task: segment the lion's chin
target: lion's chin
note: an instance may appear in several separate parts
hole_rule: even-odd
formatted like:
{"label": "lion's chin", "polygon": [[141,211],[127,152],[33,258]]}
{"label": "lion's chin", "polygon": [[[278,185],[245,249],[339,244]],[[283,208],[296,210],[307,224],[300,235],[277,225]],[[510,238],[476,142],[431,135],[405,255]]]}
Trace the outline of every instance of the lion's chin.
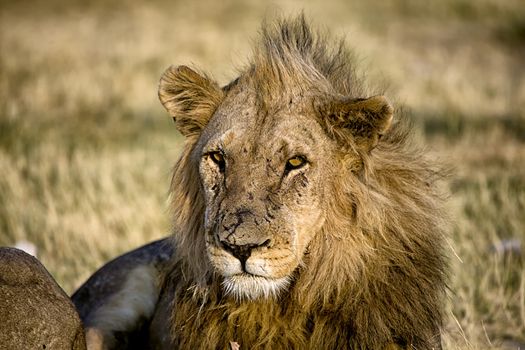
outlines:
{"label": "lion's chin", "polygon": [[225,277],[222,283],[225,293],[240,301],[245,300],[265,299],[278,297],[279,293],[287,288],[290,283],[290,277],[286,277],[274,279],[243,273]]}

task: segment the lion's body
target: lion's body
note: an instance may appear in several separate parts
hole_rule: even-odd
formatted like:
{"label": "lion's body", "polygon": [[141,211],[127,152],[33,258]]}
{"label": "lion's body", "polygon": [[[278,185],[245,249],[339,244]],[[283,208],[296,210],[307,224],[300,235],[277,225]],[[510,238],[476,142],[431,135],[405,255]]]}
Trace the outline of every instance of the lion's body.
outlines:
{"label": "lion's body", "polygon": [[149,343],[152,348],[209,349],[228,349],[232,342],[240,344],[241,349],[257,348],[332,349],[346,348],[379,349],[393,345],[422,349],[439,348],[442,316],[441,303],[445,287],[445,262],[442,245],[445,226],[441,209],[442,201],[435,186],[439,171],[425,156],[409,145],[401,116],[392,124],[393,109],[383,96],[363,98],[371,94],[355,73],[354,60],[342,44],[331,47],[325,38],[312,32],[301,18],[264,27],[262,40],[249,67],[234,81],[222,89],[214,82],[185,67],[170,68],[161,79],[159,97],[188,140],[174,171],[172,190],[174,220],[173,243],[175,248],[171,263],[160,274],[156,304],[149,327]]}

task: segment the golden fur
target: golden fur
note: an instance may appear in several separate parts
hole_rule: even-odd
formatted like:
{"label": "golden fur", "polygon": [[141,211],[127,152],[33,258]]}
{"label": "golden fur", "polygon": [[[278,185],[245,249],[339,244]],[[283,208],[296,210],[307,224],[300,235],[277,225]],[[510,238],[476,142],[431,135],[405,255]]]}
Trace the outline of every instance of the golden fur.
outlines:
{"label": "golden fur", "polygon": [[[214,83],[185,67],[170,68],[161,81],[159,96],[187,139],[181,157],[175,166],[172,184],[175,257],[165,281],[159,302],[169,306],[168,310],[158,310],[155,319],[167,322],[171,336],[170,345],[183,349],[227,349],[231,341],[240,344],[241,349],[255,348],[334,349],[344,348],[379,349],[396,344],[402,347],[422,349],[439,348],[446,264],[442,246],[446,223],[443,219],[442,200],[434,182],[440,178],[439,168],[409,143],[403,116],[398,112],[392,124],[393,109],[383,97],[363,98],[372,95],[355,72],[354,58],[341,42],[331,47],[327,35],[312,32],[302,16],[294,20],[265,25],[252,62],[235,81],[221,89]],[[262,130],[268,125],[282,122],[275,115],[290,114],[286,130],[300,135],[302,123],[311,121],[313,137],[323,141],[319,145],[323,167],[314,168],[315,163],[306,171],[319,171],[319,175],[300,174],[306,182],[320,184],[304,195],[320,208],[319,226],[293,255],[297,261],[279,263],[293,271],[287,275],[289,285],[276,287],[277,292],[263,295],[257,292],[234,296],[224,288],[227,275],[220,259],[234,260],[217,242],[217,232],[206,226],[205,215],[212,215],[209,204],[213,195],[207,184],[222,175],[203,154],[207,142],[237,123],[236,116],[244,113],[254,116],[242,121]],[[267,191],[270,186],[262,176],[253,180],[248,171],[238,177],[253,182],[228,184],[226,179],[223,191],[235,191],[238,198],[251,188]],[[268,248],[260,243],[252,254],[281,254],[287,245],[271,235],[272,245]],[[266,147],[267,140],[254,138],[250,144],[253,149]],[[228,132],[220,141],[243,136],[238,131]],[[283,198],[299,193],[294,186]],[[294,122],[294,110],[305,117]],[[272,272],[277,278],[286,272]]]}

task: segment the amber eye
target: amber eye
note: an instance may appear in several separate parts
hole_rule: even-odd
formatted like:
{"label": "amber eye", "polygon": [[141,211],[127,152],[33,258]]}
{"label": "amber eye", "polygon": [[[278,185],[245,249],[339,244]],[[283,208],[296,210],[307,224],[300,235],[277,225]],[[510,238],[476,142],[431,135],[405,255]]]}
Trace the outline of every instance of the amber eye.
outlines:
{"label": "amber eye", "polygon": [[300,168],[306,164],[306,161],[304,157],[300,156],[296,156],[294,157],[289,159],[286,164],[286,170],[288,171]]}
{"label": "amber eye", "polygon": [[224,170],[225,162],[223,154],[220,152],[211,152],[213,153],[209,153],[209,156],[214,163],[218,165],[221,171],[223,171]]}
{"label": "amber eye", "polygon": [[224,158],[222,154],[218,152],[213,152],[215,153],[211,153],[210,155],[212,159],[215,163],[220,163],[224,162]]}

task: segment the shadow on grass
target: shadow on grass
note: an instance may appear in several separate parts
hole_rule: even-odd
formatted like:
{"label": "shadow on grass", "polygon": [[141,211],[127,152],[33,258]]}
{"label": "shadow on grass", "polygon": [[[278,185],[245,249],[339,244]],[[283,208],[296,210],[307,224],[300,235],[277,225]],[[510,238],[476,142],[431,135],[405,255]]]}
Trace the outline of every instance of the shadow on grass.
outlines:
{"label": "shadow on grass", "polygon": [[452,112],[448,113],[433,114],[423,113],[414,113],[410,118],[414,124],[422,128],[425,135],[430,137],[441,136],[451,140],[460,138],[466,134],[475,133],[487,133],[494,129],[500,129],[507,135],[521,142],[525,142],[525,118],[518,115],[488,116],[468,117]]}

